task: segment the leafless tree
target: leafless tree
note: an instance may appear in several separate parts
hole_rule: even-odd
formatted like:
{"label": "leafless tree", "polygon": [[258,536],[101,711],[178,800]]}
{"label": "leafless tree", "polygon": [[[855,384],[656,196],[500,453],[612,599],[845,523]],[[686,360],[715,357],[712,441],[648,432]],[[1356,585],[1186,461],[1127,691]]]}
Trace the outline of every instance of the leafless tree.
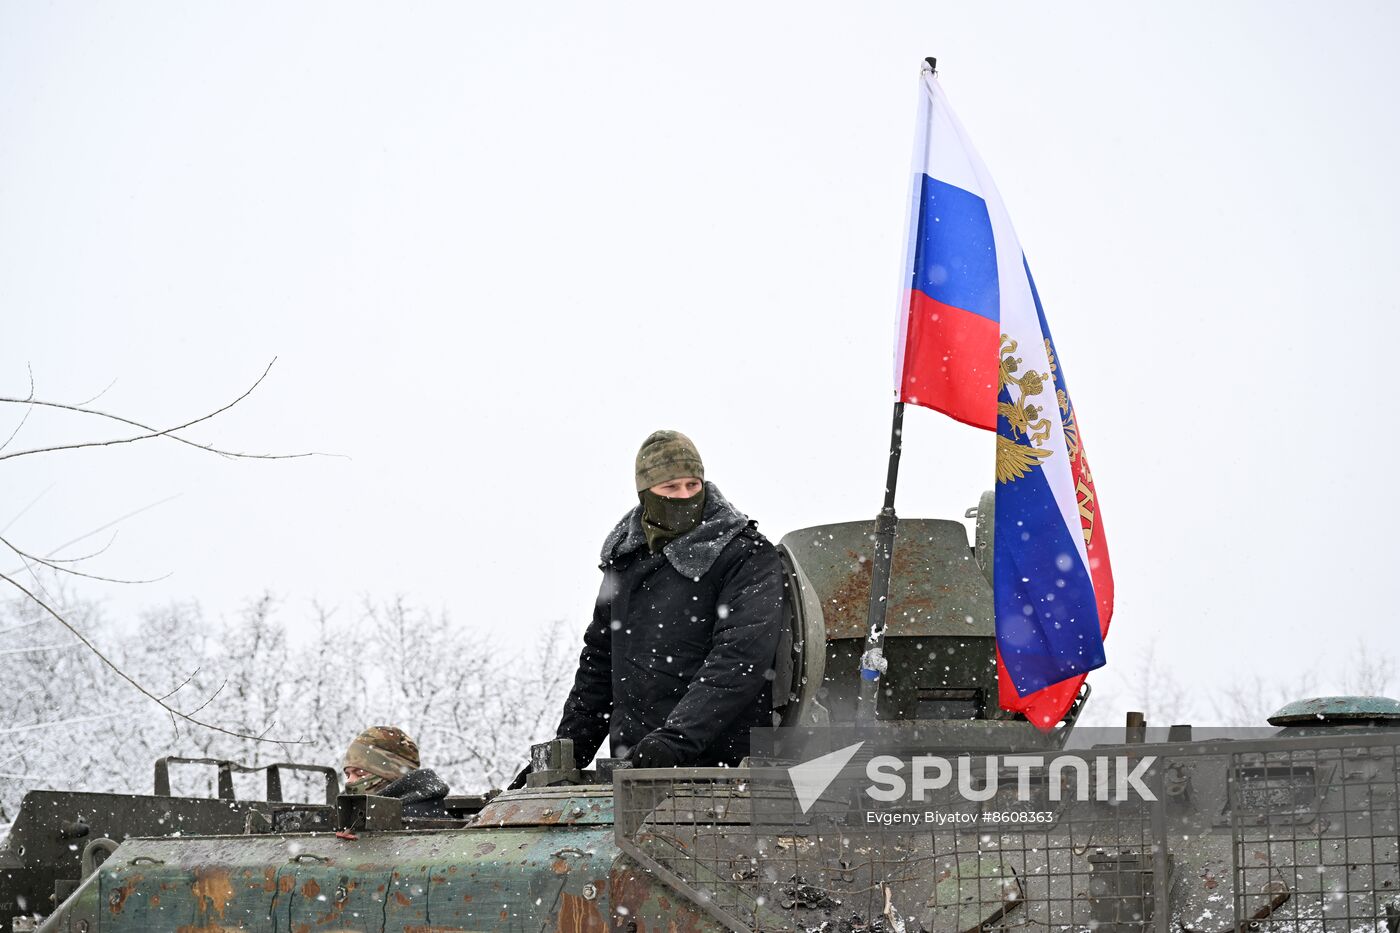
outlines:
{"label": "leafless tree", "polygon": [[1346,665],[1342,682],[1344,691],[1349,694],[1371,696],[1395,696],[1400,690],[1396,690],[1396,668],[1395,659],[1376,644],[1357,641],[1350,660]]}
{"label": "leafless tree", "polygon": [[[230,619],[211,621],[193,603],[180,603],[145,612],[138,625],[124,631],[109,623],[91,604],[65,599],[65,614],[111,645],[113,657],[136,678],[176,699],[188,690],[208,704],[200,713],[235,726],[248,721],[296,738],[298,745],[280,747],[171,723],[162,710],[132,691],[99,660],[76,647],[41,652],[57,628],[21,598],[0,605],[0,632],[12,633],[0,683],[0,709],[15,710],[14,722],[0,725],[0,809],[12,815],[24,791],[41,786],[149,794],[153,760],[164,755],[227,758],[253,764],[279,760],[338,765],[349,741],[368,725],[398,725],[419,741],[424,761],[460,792],[499,786],[522,764],[530,744],[551,736],[573,668],[574,647],[554,625],[528,654],[510,655],[492,647],[493,633],[465,628],[400,598],[366,605],[356,616],[312,605],[302,618],[263,594]],[[179,792],[212,793],[212,771],[172,774]],[[296,645],[288,635],[301,628]]]}
{"label": "leafless tree", "polygon": [[398,725],[416,737],[423,751],[448,770],[465,776],[475,788],[496,786],[519,770],[530,743],[550,736],[562,706],[565,681],[572,670],[572,657],[561,641],[558,624],[550,628],[536,656],[507,656],[496,647],[493,632],[466,632],[443,613],[436,616],[408,606],[399,598],[386,603],[365,605],[364,618],[376,656],[384,659],[379,679],[370,672],[367,711],[378,723]]}
{"label": "leafless tree", "polygon": [[[162,438],[218,456],[239,459],[292,459],[316,455],[312,453],[275,454],[238,451],[193,439],[185,432],[214,419],[241,403],[263,383],[275,362],[275,357],[247,390],[218,408],[168,427],[156,427],[128,416],[92,407],[96,398],[77,403],[58,402],[37,397],[31,371],[27,396],[0,396],[0,406],[16,406],[22,413],[14,428],[0,445],[0,461],[24,457],[92,449],[118,447]],[[0,548],[12,553],[21,564],[20,571],[0,572],[0,580],[21,594],[32,605],[65,630],[67,634],[137,692],[164,710],[173,722],[181,721],[232,737],[262,739],[267,734],[233,729],[196,716],[188,706],[180,707],[170,694],[160,694],[130,675],[105,652],[44,592],[40,572],[119,583],[142,582],[101,575],[83,566],[91,556],[59,557],[67,544],[43,554],[0,536]],[[12,450],[8,449],[37,412],[74,414],[99,423],[120,425],[116,435]],[[20,575],[27,573],[30,582],[21,582]]]}
{"label": "leafless tree", "polygon": [[[109,625],[92,602],[75,597],[72,584],[87,579],[133,583],[95,571],[91,563],[106,547],[74,556],[70,549],[91,534],[55,547],[37,548],[0,536],[0,552],[11,554],[17,566],[0,577],[18,595],[0,606],[0,825],[31,786],[55,786],[107,791],[149,792],[152,760],[165,754],[236,759],[254,765],[282,759],[336,764],[351,738],[369,724],[395,724],[418,738],[426,761],[459,789],[485,789],[513,774],[532,742],[549,736],[561,703],[573,653],[561,646],[557,626],[530,657],[509,657],[499,650],[491,633],[472,633],[401,598],[367,604],[354,616],[315,605],[309,624],[297,627],[286,622],[287,611],[269,594],[258,595],[233,619],[210,621],[195,603],[174,604],[144,612],[133,631]],[[35,395],[0,396],[0,408],[14,406],[21,417],[0,444],[0,461],[166,440],[226,458],[285,459],[315,455],[251,453],[204,442],[187,433],[235,407],[263,383],[272,363],[246,391],[214,410],[164,428],[83,402],[55,402]],[[118,429],[111,435],[11,450],[33,415],[59,414]]]}
{"label": "leafless tree", "polygon": [[1081,721],[1084,726],[1121,727],[1123,713],[1128,710],[1144,712],[1149,725],[1160,726],[1190,722],[1196,710],[1193,697],[1176,671],[1159,656],[1155,637],[1150,639],[1134,663],[1121,670],[1105,670],[1091,676],[1092,694]]}
{"label": "leafless tree", "polygon": [[1308,671],[1281,681],[1277,677],[1269,678],[1257,672],[1247,677],[1241,677],[1222,687],[1220,692],[1211,702],[1216,724],[1224,726],[1246,726],[1265,727],[1270,716],[1286,703],[1314,693],[1315,672]]}

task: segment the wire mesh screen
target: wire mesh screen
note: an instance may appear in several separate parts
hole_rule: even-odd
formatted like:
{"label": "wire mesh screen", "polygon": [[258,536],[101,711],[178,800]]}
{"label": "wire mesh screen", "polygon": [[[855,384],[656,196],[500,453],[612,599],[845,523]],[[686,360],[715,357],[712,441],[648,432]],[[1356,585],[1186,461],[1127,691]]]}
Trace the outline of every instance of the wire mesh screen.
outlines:
{"label": "wire mesh screen", "polygon": [[[617,773],[617,840],[629,855],[732,930],[837,932],[1048,930],[1106,933],[1241,933],[1278,928],[1292,931],[1400,933],[1400,855],[1397,851],[1397,735],[1386,736],[1120,747],[1087,755],[1087,799],[1071,794],[1070,781],[1052,766],[1016,769],[1011,758],[992,759],[974,788],[996,787],[981,800],[969,799],[956,780],[912,802],[904,798],[872,806],[863,762],[858,761],[804,808],[788,768],[680,769]],[[1153,799],[1103,799],[1102,789],[1119,779],[1103,771],[1121,752],[1129,763],[1151,758],[1140,773]]]}
{"label": "wire mesh screen", "polygon": [[1394,933],[1400,928],[1400,842],[1397,838],[1397,803],[1400,799],[1400,786],[1397,782],[1397,745],[1390,742],[1364,742],[1341,747],[1318,746],[1240,752],[1232,756],[1230,793],[1235,912],[1251,929],[1302,931],[1366,931]]}
{"label": "wire mesh screen", "polygon": [[1051,798],[1049,782],[1034,782],[1030,800],[1012,800],[1001,794],[984,801],[967,801],[952,793],[934,795],[915,808],[883,810],[874,821],[839,781],[826,791],[823,807],[803,812],[784,769],[619,773],[618,840],[624,850],[733,929],[774,931],[963,931],[1056,926],[1068,929],[1138,930],[1148,928],[1156,900],[1165,896],[1167,854],[1160,844],[1160,814],[1144,805],[1103,805]]}

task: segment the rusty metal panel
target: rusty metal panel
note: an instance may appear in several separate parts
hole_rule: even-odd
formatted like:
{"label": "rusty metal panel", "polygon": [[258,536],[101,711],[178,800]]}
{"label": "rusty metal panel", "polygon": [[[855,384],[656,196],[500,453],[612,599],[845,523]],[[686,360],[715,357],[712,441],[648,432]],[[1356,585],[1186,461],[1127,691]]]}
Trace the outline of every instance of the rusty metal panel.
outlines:
{"label": "rusty metal panel", "polygon": [[[991,588],[974,561],[965,526],[956,520],[904,519],[897,524],[887,618],[887,636],[991,636],[993,632]],[[870,587],[873,522],[849,522],[814,527],[789,533],[781,540],[818,593],[827,639],[863,638],[868,630],[867,618]]]}
{"label": "rusty metal panel", "polygon": [[534,788],[500,795],[488,803],[476,816],[473,825],[479,827],[574,826],[611,825],[613,821],[613,794],[611,785],[586,785],[582,786],[551,788]]}
{"label": "rusty metal panel", "polygon": [[67,890],[79,883],[81,852],[90,841],[103,837],[120,842],[131,835],[232,833],[242,831],[253,814],[263,815],[268,825],[283,831],[332,827],[332,812],[329,807],[198,798],[36,790],[25,795],[13,826],[0,851],[0,930],[8,931],[15,917],[33,914],[46,915],[55,909],[54,889]]}
{"label": "rusty metal panel", "polygon": [[327,834],[129,840],[107,861],[88,887],[44,928],[94,933],[223,931],[410,930],[418,931],[519,930],[603,931],[635,929],[717,930],[696,906],[687,904],[623,857],[613,843],[611,825],[555,825],[477,828],[449,831],[376,833],[350,838]]}

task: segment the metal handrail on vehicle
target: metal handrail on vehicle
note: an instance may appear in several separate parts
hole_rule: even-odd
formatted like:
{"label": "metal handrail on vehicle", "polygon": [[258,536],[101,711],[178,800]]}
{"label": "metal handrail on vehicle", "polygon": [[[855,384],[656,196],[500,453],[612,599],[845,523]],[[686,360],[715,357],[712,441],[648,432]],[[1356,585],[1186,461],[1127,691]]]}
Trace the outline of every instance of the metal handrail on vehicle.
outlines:
{"label": "metal handrail on vehicle", "polygon": [[154,792],[156,796],[172,797],[169,774],[169,764],[193,764],[214,766],[218,769],[217,780],[217,798],[231,801],[237,799],[234,791],[233,772],[246,773],[266,772],[266,801],[272,803],[283,803],[281,772],[301,772],[322,774],[325,780],[325,805],[335,807],[339,789],[339,779],[336,770],[330,766],[282,762],[273,763],[262,766],[250,766],[224,759],[166,756],[155,761]]}

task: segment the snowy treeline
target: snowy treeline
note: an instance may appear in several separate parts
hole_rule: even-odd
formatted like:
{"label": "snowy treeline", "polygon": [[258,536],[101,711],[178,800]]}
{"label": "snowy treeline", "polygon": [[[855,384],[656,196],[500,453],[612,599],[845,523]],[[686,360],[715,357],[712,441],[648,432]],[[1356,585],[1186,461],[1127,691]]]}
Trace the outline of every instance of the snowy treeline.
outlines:
{"label": "snowy treeline", "polygon": [[[528,757],[529,745],[552,735],[576,663],[574,644],[554,626],[529,656],[512,656],[494,647],[492,634],[398,600],[367,604],[356,611],[297,611],[262,596],[231,620],[211,621],[193,603],[150,611],[129,631],[111,624],[89,603],[64,599],[62,613],[130,677],[177,708],[236,733],[263,736],[270,741],[243,740],[176,720],[134,689],[37,606],[22,598],[0,603],[0,829],[12,819],[25,792],[34,788],[151,793],[155,759],[168,755],[233,759],[251,765],[290,761],[338,766],[348,742],[367,725],[399,725],[419,743],[424,766],[434,768],[457,792],[479,791],[508,781]],[[171,769],[174,793],[213,794],[214,769],[187,766]],[[250,776],[236,781],[239,796],[262,797],[261,779]]]}
{"label": "snowy treeline", "polygon": [[1358,643],[1350,647],[1332,646],[1331,652],[1300,649],[1296,665],[1286,669],[1250,658],[1239,658],[1239,673],[1227,682],[1201,682],[1193,677],[1194,671],[1177,669],[1162,661],[1153,638],[1137,654],[1089,675],[1093,692],[1079,723],[1094,726],[1122,726],[1128,709],[1143,712],[1154,727],[1186,722],[1194,725],[1268,727],[1267,718],[1289,702],[1310,697],[1347,695],[1400,697],[1400,682],[1394,657],[1376,643]]}
{"label": "snowy treeline", "polygon": [[[495,647],[492,631],[464,626],[399,600],[367,604],[355,611],[297,611],[262,596],[230,620],[210,621],[191,603],[149,612],[130,630],[111,625],[90,602],[60,599],[63,614],[131,677],[176,707],[234,732],[263,736],[271,742],[239,739],[175,720],[141,695],[39,608],[22,597],[0,604],[0,834],[25,792],[36,787],[151,793],[153,762],[164,755],[234,759],[252,765],[289,761],[338,766],[347,743],[366,725],[399,725],[419,742],[424,765],[437,771],[459,793],[503,785],[525,761],[530,743],[550,737],[572,678],[577,651],[572,633],[550,628],[529,655],[510,655]],[[1143,651],[1091,676],[1094,692],[1081,724],[1122,725],[1124,710],[1143,710],[1152,724],[1264,726],[1268,715],[1292,699],[1329,694],[1400,695],[1394,659],[1374,646],[1357,645],[1346,655],[1310,658],[1300,671],[1263,670],[1243,663],[1240,677],[1226,684],[1201,684],[1159,662],[1152,642]],[[213,768],[171,770],[175,793],[213,794]],[[239,796],[262,796],[261,784],[249,777],[238,781]],[[314,799],[313,785],[302,782],[301,798]]]}

